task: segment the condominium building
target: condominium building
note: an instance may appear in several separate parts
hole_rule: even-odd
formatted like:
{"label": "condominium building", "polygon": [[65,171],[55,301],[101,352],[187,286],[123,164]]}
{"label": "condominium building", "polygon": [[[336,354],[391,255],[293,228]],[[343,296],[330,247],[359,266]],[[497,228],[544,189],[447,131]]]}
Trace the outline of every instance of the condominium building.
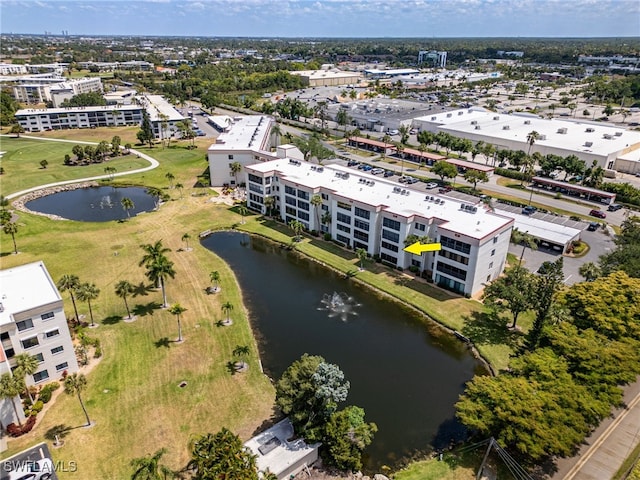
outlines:
{"label": "condominium building", "polygon": [[16,100],[23,103],[39,103],[52,102],[55,107],[59,107],[65,100],[69,100],[74,96],[82,93],[97,92],[103,93],[103,87],[100,77],[93,77],[83,78],[65,81],[61,78],[38,78],[39,81],[35,82],[36,79],[28,77],[18,81],[18,84],[12,86],[13,95]]}
{"label": "condominium building", "polygon": [[216,117],[208,121],[215,125],[221,132],[215,143],[210,146],[207,153],[208,157],[211,185],[218,186],[226,184],[235,186],[240,177],[230,169],[232,164],[238,163],[243,167],[254,164],[257,162],[271,160],[278,157],[270,151],[271,131],[274,122],[271,117],[262,115],[225,117],[224,121]]}
{"label": "condominium building", "polygon": [[[273,212],[286,222],[300,221],[306,229],[329,234],[333,240],[347,247],[365,249],[369,255],[378,255],[382,261],[390,266],[420,271],[423,277],[432,279],[438,285],[464,295],[474,295],[480,292],[485,284],[497,278],[504,270],[512,226],[515,220],[489,211],[482,204],[472,204],[422,191],[339,165],[321,166],[293,159],[279,159],[246,166],[247,206],[264,214]],[[442,250],[416,256],[404,251],[406,238],[413,235],[441,243]],[[264,204],[267,197],[274,197],[274,205]]]}
{"label": "condominium building", "polygon": [[[0,375],[11,372],[15,367],[15,356],[25,352],[38,359],[39,364],[35,373],[26,378],[26,386],[39,385],[60,379],[64,372],[72,373],[78,370],[78,366],[64,311],[62,299],[43,262],[39,261],[0,271],[0,369]],[[15,399],[0,400],[0,422],[5,426],[17,420],[11,402],[20,403]],[[19,408],[18,414],[24,416]]]}

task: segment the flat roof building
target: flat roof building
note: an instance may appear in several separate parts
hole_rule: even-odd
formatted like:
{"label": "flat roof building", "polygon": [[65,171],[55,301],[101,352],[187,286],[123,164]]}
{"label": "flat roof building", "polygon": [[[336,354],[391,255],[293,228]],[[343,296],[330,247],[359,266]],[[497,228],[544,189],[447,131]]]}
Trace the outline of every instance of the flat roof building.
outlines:
{"label": "flat roof building", "polygon": [[312,87],[317,86],[330,86],[356,84],[360,82],[362,77],[359,72],[354,72],[335,70],[307,70],[303,71],[291,71],[290,74],[300,76],[305,84]]}
{"label": "flat roof building", "polygon": [[[0,271],[0,360],[0,375],[11,372],[15,365],[15,355],[27,353],[38,359],[39,364],[36,372],[26,378],[26,386],[43,384],[60,378],[64,372],[72,373],[78,370],[78,366],[64,311],[63,301],[43,262],[40,261],[10,268]],[[16,422],[14,410],[10,403],[12,399],[0,400],[0,421],[5,428],[9,423]],[[18,407],[18,414],[24,418],[24,413]],[[21,402],[15,401],[16,406]]]}
{"label": "flat roof building", "polygon": [[[417,190],[405,185],[338,165],[321,166],[293,159],[278,159],[245,167],[249,208],[266,214],[265,197],[272,197],[276,200],[272,210],[287,223],[295,220],[301,222],[307,230],[329,234],[335,241],[349,248],[364,248],[370,256],[377,255],[384,263],[397,268],[414,270],[443,287],[464,295],[475,295],[483,289],[484,284],[500,276],[505,266],[513,219],[491,212],[481,204],[465,202]],[[410,235],[429,238],[443,245],[440,252],[426,252],[418,257],[404,251],[404,241]],[[317,194],[323,202],[315,208],[309,201]]]}

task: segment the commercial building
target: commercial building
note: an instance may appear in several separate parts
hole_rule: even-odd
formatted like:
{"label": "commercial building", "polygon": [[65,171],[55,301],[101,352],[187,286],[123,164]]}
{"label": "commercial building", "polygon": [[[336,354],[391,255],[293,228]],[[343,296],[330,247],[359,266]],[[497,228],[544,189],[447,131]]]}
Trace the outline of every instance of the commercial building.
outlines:
{"label": "commercial building", "polygon": [[447,51],[435,51],[419,51],[417,61],[418,64],[427,63],[431,64],[433,67],[442,68],[446,68],[447,55]]}
{"label": "commercial building", "polygon": [[232,164],[238,163],[243,167],[262,161],[270,160],[277,158],[277,154],[271,152],[271,131],[274,121],[270,116],[256,115],[243,116],[239,115],[234,117],[215,117],[209,120],[222,132],[208,149],[207,153],[208,157],[211,185],[218,186],[226,184],[235,185],[241,181],[240,172],[232,172]]}
{"label": "commercial building", "polygon": [[[412,125],[419,130],[426,130],[436,133],[440,131],[475,142],[480,141],[492,144],[501,149],[529,151],[528,135],[533,131],[538,132],[538,137],[530,149],[530,153],[538,152],[542,155],[552,154],[564,157],[574,154],[590,166],[594,160],[597,165],[605,169],[632,173],[638,170],[632,161],[634,157],[631,153],[640,150],[640,132],[633,131],[597,122],[551,119],[545,119],[529,114],[504,114],[492,112],[478,107],[438,113],[415,118]],[[625,160],[618,162],[618,157]]]}
{"label": "commercial building", "polygon": [[300,76],[303,80],[304,84],[311,87],[320,86],[334,86],[341,85],[358,84],[362,78],[360,72],[354,72],[335,70],[306,70],[304,71],[291,71],[290,74]]}
{"label": "commercial building", "polygon": [[[483,289],[484,284],[497,278],[503,271],[514,220],[492,212],[481,204],[460,201],[416,189],[339,165],[323,166],[286,158],[245,166],[248,199],[248,208],[268,214],[264,198],[273,197],[276,201],[269,209],[286,222],[299,221],[308,229],[328,234],[337,242],[347,247],[365,249],[369,255],[374,255],[390,266],[415,270],[444,288],[466,295],[475,295]],[[410,234],[441,243],[442,250],[416,256],[404,251],[405,241]],[[315,207],[311,201],[315,197],[323,201]]]}
{"label": "commercial building", "polygon": [[327,113],[331,119],[336,120],[338,111],[342,110],[346,111],[351,124],[361,129],[382,132],[390,130],[397,129],[402,125],[411,126],[415,117],[428,114],[433,108],[428,104],[396,99],[375,98],[377,99],[364,100],[327,105]]}
{"label": "commercial building", "polygon": [[[26,386],[39,385],[55,380],[59,380],[63,372],[72,373],[78,370],[78,366],[64,311],[62,299],[43,262],[40,261],[0,271],[0,343],[0,375],[11,372],[15,366],[15,356],[25,352],[38,359],[39,364],[35,373],[26,378]],[[2,399],[0,403],[0,422],[5,426],[16,421],[14,409],[10,402],[14,401],[22,420],[24,416],[18,399]]]}
{"label": "commercial building", "polygon": [[177,124],[185,119],[178,111],[161,96],[157,95],[148,95],[135,97],[135,104],[41,109],[23,109],[16,112],[15,117],[25,131],[30,132],[76,128],[90,128],[112,126],[130,126],[141,125],[145,110],[149,116],[155,138],[171,138],[180,136],[180,130]]}

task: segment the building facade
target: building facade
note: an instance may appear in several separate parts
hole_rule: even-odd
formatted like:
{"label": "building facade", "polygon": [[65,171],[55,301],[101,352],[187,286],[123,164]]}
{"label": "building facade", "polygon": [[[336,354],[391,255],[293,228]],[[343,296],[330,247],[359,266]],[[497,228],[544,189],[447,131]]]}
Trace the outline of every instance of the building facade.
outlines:
{"label": "building facade", "polygon": [[[38,359],[39,364],[35,373],[27,377],[25,382],[27,386],[36,386],[60,379],[64,372],[73,373],[79,370],[72,341],[68,327],[62,299],[43,262],[40,261],[0,271],[0,340],[2,347],[0,351],[0,375],[12,372],[15,367],[15,356],[25,352]],[[16,399],[0,400],[0,421],[4,427],[16,420],[14,410],[10,402],[14,400],[17,407],[20,402]],[[24,416],[23,412],[18,407],[18,414]]]}
{"label": "building facade", "polygon": [[419,51],[418,55],[417,64],[429,63],[438,68],[445,68],[447,59],[447,51]]}
{"label": "building facade", "polygon": [[[246,166],[247,204],[250,209],[279,217],[287,223],[298,220],[307,229],[329,235],[332,239],[348,248],[365,249],[370,256],[379,256],[381,261],[393,267],[415,270],[444,288],[469,296],[478,294],[487,283],[499,277],[505,266],[513,219],[490,212],[480,205],[467,203],[414,190],[404,185],[338,165],[322,166],[287,158]],[[425,239],[442,244],[442,250],[417,256],[404,251],[407,237]]]}

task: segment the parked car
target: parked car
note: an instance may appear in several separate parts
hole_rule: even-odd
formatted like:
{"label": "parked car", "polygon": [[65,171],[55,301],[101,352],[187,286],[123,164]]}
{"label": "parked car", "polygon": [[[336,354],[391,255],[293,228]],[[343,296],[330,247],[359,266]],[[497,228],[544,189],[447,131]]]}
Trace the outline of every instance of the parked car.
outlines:
{"label": "parked car", "polygon": [[607,210],[610,211],[614,212],[619,210],[623,208],[622,205],[614,203],[608,206]]}
{"label": "parked car", "polygon": [[394,172],[389,170],[386,170],[384,173],[384,177],[390,177],[394,175]]}
{"label": "parked car", "polygon": [[359,164],[359,162],[354,160],[349,160],[347,164],[348,167],[352,167],[360,165]]}
{"label": "parked car", "polygon": [[362,169],[364,171],[370,171],[374,168],[370,165],[364,165]]}
{"label": "parked car", "polygon": [[588,225],[587,230],[590,231],[595,231],[600,227],[600,223],[596,222],[592,222]]}
{"label": "parked car", "polygon": [[603,219],[606,218],[606,213],[600,210],[592,209],[589,214],[592,216]]}
{"label": "parked car", "polygon": [[447,186],[439,189],[439,193],[443,194],[446,193],[450,192],[452,189],[452,187],[448,186]]}
{"label": "parked car", "polygon": [[522,214],[526,215],[530,215],[536,212],[537,210],[537,208],[533,206],[525,206],[522,210]]}
{"label": "parked car", "polygon": [[414,177],[409,177],[408,181],[407,179],[407,184],[414,184],[419,182],[419,179],[418,179]]}
{"label": "parked car", "polygon": [[434,182],[430,182],[426,184],[426,189],[433,189],[438,187],[438,184]]}
{"label": "parked car", "polygon": [[388,134],[394,136],[392,135],[397,135],[399,134],[399,130],[396,129],[392,129],[388,131]]}
{"label": "parked car", "polygon": [[382,174],[384,173],[384,169],[377,167],[379,168],[373,168],[371,171],[372,174],[377,175]]}

